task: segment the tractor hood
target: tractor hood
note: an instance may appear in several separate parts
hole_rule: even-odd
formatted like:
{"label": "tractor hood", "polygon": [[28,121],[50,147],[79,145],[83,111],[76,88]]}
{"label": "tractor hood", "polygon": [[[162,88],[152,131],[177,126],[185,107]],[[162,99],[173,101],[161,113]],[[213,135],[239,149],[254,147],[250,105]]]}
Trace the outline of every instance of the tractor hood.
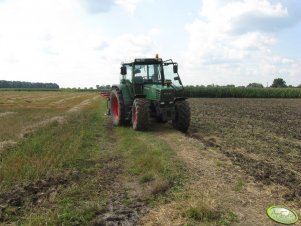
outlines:
{"label": "tractor hood", "polygon": [[160,85],[162,84],[145,84],[144,87],[144,95],[146,95],[146,98],[155,101],[173,101],[175,96],[175,91],[172,87],[164,86]]}

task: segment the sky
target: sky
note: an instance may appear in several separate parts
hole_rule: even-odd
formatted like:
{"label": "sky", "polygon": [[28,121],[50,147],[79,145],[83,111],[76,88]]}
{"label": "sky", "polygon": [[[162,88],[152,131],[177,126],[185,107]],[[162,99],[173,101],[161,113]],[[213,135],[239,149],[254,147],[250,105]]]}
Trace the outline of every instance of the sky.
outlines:
{"label": "sky", "polygon": [[98,85],[117,84],[120,78],[120,64],[140,57],[151,58],[157,53],[164,59],[172,59],[179,63],[179,73],[184,85],[207,85],[212,84],[221,85],[232,84],[239,86],[255,82],[270,86],[274,79],[279,77],[284,79],[288,85],[301,85],[301,0],[189,0],[185,1],[163,0],[6,0],[0,0],[0,80],[40,82],[52,82],[64,87],[94,87]]}

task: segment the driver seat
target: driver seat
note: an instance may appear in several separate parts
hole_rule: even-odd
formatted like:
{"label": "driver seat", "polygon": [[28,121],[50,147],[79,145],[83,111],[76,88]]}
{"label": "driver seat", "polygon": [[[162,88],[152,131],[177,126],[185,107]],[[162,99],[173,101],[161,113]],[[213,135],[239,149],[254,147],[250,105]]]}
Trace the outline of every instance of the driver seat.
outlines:
{"label": "driver seat", "polygon": [[143,94],[143,87],[144,81],[142,76],[135,76],[134,79],[134,90],[135,94]]}

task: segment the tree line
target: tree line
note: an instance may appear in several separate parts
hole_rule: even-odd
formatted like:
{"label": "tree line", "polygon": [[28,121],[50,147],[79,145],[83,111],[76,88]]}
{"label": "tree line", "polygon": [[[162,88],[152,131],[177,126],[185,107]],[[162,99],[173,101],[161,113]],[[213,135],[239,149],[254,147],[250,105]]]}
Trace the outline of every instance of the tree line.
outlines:
{"label": "tree line", "polygon": [[0,80],[0,88],[22,88],[39,89],[59,89],[59,85],[55,83],[48,83],[32,82],[14,81],[12,81]]}

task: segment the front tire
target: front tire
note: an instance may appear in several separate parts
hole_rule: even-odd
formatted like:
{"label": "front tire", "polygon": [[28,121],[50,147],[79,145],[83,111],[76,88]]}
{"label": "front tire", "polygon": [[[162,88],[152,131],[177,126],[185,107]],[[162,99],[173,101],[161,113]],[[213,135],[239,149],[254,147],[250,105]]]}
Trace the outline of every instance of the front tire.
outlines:
{"label": "front tire", "polygon": [[149,129],[150,120],[149,119],[149,101],[143,98],[138,98],[134,100],[134,101],[132,109],[132,126],[134,130],[143,131],[145,131]]}
{"label": "front tire", "polygon": [[181,131],[182,132],[186,133],[188,129],[190,124],[190,114],[191,116],[189,104],[187,101],[180,100],[182,101],[176,101],[175,103],[175,107],[176,113],[175,118],[172,122],[174,128]]}
{"label": "front tire", "polygon": [[113,125],[119,126],[125,124],[125,108],[123,98],[121,91],[117,89],[113,89],[111,92],[110,97],[110,112],[112,116],[112,121]]}

